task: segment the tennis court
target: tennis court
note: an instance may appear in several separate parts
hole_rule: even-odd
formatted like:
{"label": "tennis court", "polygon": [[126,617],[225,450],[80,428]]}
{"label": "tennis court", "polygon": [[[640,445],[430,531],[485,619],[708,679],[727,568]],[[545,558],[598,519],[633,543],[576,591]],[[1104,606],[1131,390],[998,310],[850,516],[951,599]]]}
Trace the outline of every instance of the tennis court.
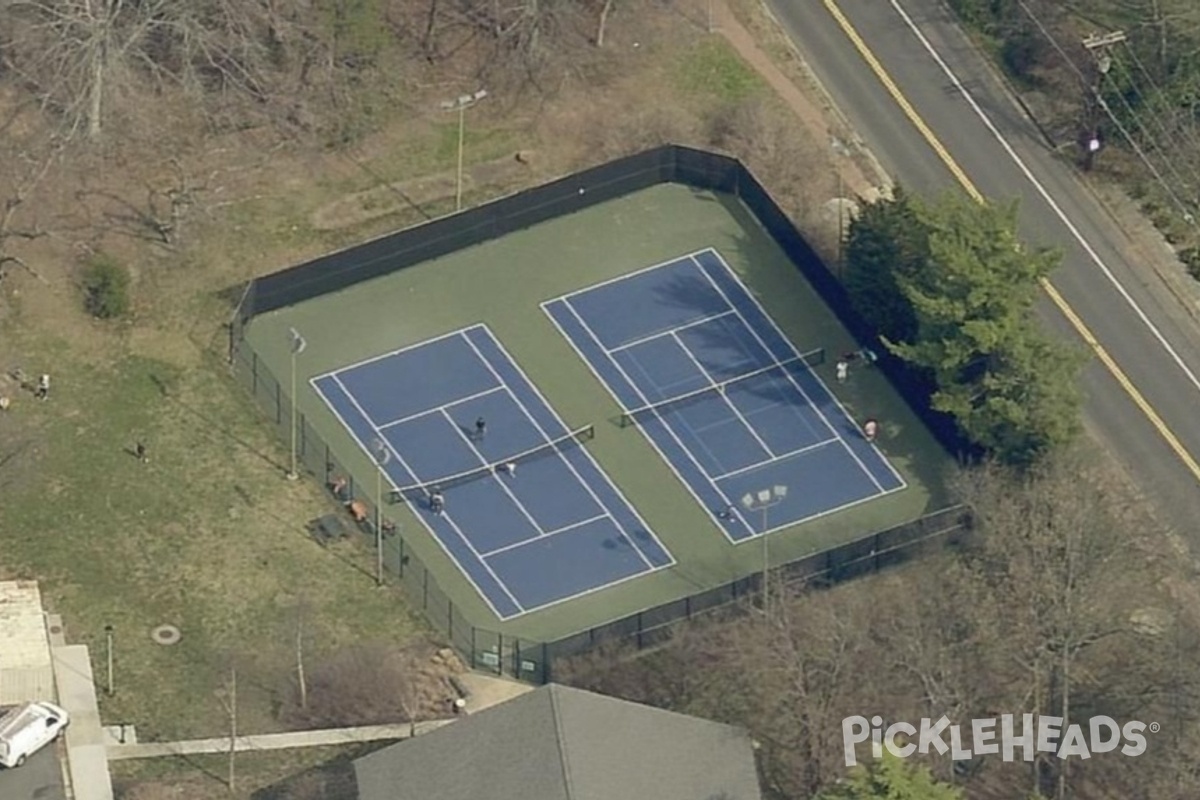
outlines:
{"label": "tennis court", "polygon": [[[543,309],[623,409],[622,423],[638,427],[730,540],[737,542],[838,511],[905,488],[905,482],[813,369],[824,362],[823,350],[800,353],[716,251],[711,248],[543,302]],[[786,487],[787,494],[770,498],[769,514],[756,502],[742,502],[776,486]]]}
{"label": "tennis court", "polygon": [[[673,565],[674,559],[584,447],[595,432],[591,426],[570,430],[486,325],[477,325],[338,369],[310,380],[315,390],[358,443],[381,466],[390,498],[411,504],[416,515],[501,620],[512,618]],[[440,512],[430,500],[436,493],[445,502]],[[482,436],[476,425],[479,419],[486,421]]]}

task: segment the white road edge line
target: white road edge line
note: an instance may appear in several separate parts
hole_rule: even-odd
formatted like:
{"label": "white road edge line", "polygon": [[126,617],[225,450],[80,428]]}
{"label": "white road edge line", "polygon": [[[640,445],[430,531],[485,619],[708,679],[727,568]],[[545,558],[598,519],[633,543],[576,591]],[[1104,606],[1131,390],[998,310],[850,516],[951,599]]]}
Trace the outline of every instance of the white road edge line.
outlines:
{"label": "white road edge line", "polygon": [[1196,389],[1200,392],[1200,380],[1120,282],[1045,188],[1036,178],[1031,170],[1001,134],[958,77],[950,68],[897,0],[888,1],[959,92],[1031,184],[1126,302]]}

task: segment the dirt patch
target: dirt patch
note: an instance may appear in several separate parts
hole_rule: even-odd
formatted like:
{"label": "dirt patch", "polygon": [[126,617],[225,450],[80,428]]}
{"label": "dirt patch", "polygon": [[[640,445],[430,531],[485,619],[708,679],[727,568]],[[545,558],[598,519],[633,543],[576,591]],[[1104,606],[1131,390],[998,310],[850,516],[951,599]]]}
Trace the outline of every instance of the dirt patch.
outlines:
{"label": "dirt patch", "polygon": [[[318,209],[311,217],[311,226],[317,231],[330,231],[353,227],[415,207],[420,207],[454,197],[458,189],[456,173],[446,172],[389,184],[350,194]],[[516,154],[473,165],[463,172],[463,192],[470,192],[495,187],[503,187],[520,181],[529,175],[532,155],[528,150],[521,154]]]}

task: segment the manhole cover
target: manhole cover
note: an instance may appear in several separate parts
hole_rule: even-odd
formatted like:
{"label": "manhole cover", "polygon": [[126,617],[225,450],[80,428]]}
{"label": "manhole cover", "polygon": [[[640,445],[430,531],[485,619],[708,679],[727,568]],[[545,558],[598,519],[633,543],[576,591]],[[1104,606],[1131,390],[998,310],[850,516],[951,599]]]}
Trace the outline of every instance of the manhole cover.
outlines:
{"label": "manhole cover", "polygon": [[54,625],[49,627],[49,632],[56,635],[62,633],[62,626]]}
{"label": "manhole cover", "polygon": [[152,639],[158,644],[167,646],[176,644],[181,640],[181,633],[179,629],[172,625],[161,625],[152,631]]}

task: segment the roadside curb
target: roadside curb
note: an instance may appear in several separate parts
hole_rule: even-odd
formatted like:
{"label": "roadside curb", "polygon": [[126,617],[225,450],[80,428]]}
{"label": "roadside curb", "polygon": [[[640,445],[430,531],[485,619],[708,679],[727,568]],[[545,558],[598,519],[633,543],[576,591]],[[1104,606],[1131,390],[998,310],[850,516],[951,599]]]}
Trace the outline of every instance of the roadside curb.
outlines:
{"label": "roadside curb", "polygon": [[[890,196],[894,186],[893,178],[885,169],[849,120],[811,67],[766,0],[758,0],[758,4],[785,41],[789,50],[794,56],[811,89],[819,95],[824,112],[834,117],[839,127],[847,133],[850,139],[849,143],[859,155],[863,157],[874,177],[874,181],[883,194]],[[731,8],[728,15],[733,16]]]}

